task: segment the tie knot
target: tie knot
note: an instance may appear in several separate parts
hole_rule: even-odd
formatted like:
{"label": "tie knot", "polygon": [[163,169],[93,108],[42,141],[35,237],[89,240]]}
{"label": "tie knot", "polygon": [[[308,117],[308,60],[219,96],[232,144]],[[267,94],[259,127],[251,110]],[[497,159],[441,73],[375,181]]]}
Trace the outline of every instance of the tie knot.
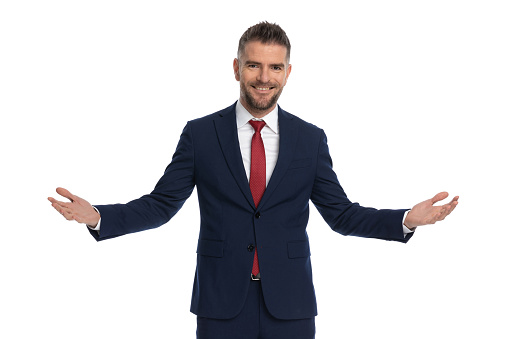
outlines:
{"label": "tie knot", "polygon": [[254,120],[250,120],[249,122],[253,128],[254,128],[255,132],[260,133],[261,129],[266,125],[265,121],[261,120],[258,121]]}

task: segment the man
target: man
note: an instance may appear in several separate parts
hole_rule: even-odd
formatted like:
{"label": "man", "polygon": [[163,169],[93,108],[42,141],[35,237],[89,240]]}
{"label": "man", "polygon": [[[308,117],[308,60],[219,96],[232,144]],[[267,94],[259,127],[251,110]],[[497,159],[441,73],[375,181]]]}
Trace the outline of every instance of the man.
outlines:
{"label": "man", "polygon": [[284,31],[277,25],[263,22],[248,29],[240,39],[237,57],[233,64],[235,79],[240,82],[240,100],[233,105],[216,113],[189,122],[184,129],[172,160],[152,193],[125,204],[95,206],[59,187],[56,192],[72,201],[65,203],[49,198],[53,206],[67,219],[87,224],[93,237],[100,240],[157,227],[167,222],[181,207],[196,185],[200,205],[201,221],[197,252],[197,262],[191,309],[197,316],[197,338],[250,338],[305,339],[314,338],[315,331],[314,318],[317,313],[311,272],[310,251],[306,230],[310,199],[332,229],[343,234],[407,242],[417,226],[434,223],[445,218],[457,206],[458,196],[444,206],[432,206],[448,196],[445,192],[416,205],[410,210],[378,210],[363,207],[349,201],[334,174],[324,131],[280,109],[277,103],[290,74],[290,43]]}

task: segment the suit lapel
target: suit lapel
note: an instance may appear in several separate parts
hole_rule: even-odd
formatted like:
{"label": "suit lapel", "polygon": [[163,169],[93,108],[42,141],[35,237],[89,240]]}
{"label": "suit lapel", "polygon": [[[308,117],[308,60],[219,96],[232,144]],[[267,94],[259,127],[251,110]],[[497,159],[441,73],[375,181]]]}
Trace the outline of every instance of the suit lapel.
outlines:
{"label": "suit lapel", "polygon": [[272,175],[258,207],[259,208],[263,207],[263,206],[270,197],[285,174],[293,158],[295,150],[298,133],[297,127],[293,117],[278,106],[278,116],[280,140],[278,159]]}
{"label": "suit lapel", "polygon": [[237,130],[235,110],[236,104],[233,105],[220,112],[214,121],[217,135],[224,156],[231,173],[240,189],[254,210],[255,208],[254,202],[253,200],[241,155]]}
{"label": "suit lapel", "polygon": [[[254,203],[242,159],[238,137],[236,119],[235,108],[236,104],[233,105],[220,112],[214,121],[217,135],[224,156],[231,173],[240,189],[253,209],[256,209]],[[283,110],[279,106],[278,113],[280,140],[278,159],[270,180],[258,207],[259,210],[266,202],[274,191],[286,172],[295,152],[296,142],[298,134],[297,127],[292,116]]]}

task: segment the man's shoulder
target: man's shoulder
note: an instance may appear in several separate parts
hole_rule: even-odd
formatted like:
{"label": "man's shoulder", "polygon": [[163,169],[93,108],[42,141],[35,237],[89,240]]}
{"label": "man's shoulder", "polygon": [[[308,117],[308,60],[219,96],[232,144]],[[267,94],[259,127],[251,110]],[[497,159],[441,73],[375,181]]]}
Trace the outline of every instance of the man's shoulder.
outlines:
{"label": "man's shoulder", "polygon": [[193,124],[200,124],[207,123],[209,122],[228,115],[229,114],[234,114],[235,112],[235,106],[236,102],[232,105],[227,107],[213,113],[194,119],[190,121],[189,122]]}

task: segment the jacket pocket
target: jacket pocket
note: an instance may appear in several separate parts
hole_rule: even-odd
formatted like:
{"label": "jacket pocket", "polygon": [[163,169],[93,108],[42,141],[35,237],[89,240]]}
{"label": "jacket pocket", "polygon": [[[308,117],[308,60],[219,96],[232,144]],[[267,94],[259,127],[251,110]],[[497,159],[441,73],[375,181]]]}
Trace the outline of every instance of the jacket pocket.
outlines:
{"label": "jacket pocket", "polygon": [[293,169],[307,167],[311,165],[311,158],[305,158],[303,159],[298,159],[291,162],[288,168],[289,169]]}
{"label": "jacket pocket", "polygon": [[221,258],[219,257],[223,257],[223,251],[224,247],[223,245],[223,241],[214,240],[200,239],[199,238],[197,249],[197,254],[205,256],[216,257]]}
{"label": "jacket pocket", "polygon": [[288,249],[288,256],[290,259],[297,258],[302,258],[309,257],[310,255],[309,241],[295,241],[293,242],[289,242],[287,243]]}

